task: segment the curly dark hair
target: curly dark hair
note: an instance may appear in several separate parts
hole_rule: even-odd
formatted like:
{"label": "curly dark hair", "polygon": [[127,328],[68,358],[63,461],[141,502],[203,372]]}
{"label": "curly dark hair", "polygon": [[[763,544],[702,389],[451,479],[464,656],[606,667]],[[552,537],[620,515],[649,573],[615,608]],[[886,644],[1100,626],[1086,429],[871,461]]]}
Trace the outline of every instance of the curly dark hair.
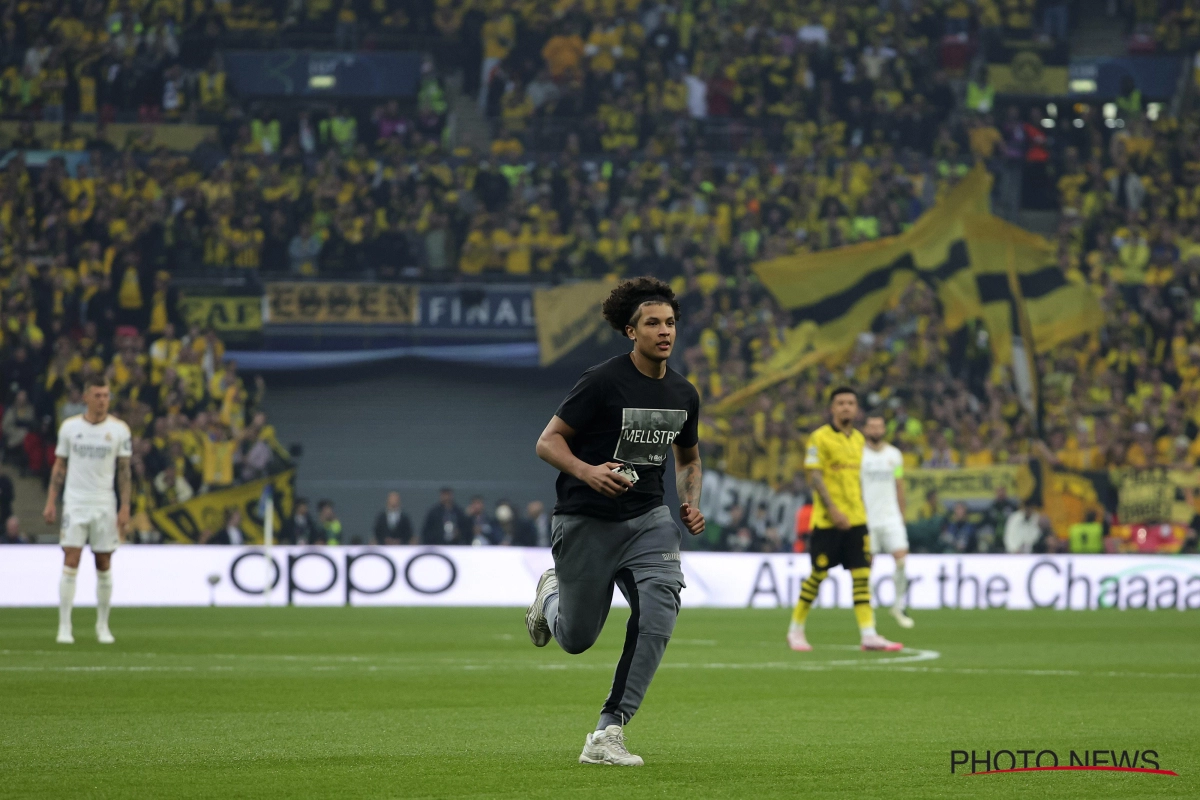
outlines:
{"label": "curly dark hair", "polygon": [[648,302],[670,304],[677,319],[680,311],[674,292],[668,284],[656,278],[644,276],[621,281],[612,291],[602,306],[603,317],[618,332],[624,333],[627,326],[635,323],[635,316],[642,305]]}

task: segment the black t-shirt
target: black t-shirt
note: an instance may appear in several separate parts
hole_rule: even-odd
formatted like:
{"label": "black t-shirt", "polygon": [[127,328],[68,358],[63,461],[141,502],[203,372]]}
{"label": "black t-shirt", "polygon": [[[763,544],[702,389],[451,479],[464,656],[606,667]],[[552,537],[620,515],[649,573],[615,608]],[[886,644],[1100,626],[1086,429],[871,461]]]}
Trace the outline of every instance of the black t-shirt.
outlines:
{"label": "black t-shirt", "polygon": [[555,513],[584,515],[609,520],[629,520],[663,505],[665,463],[672,444],[690,448],[698,443],[699,393],[682,375],[669,368],[663,379],[653,379],[640,372],[626,353],[586,370],[555,414],[577,432],[570,445],[573,454],[585,463],[596,465],[615,461],[632,465],[639,478],[632,488],[618,498],[607,498],[569,474],[561,473],[556,483],[557,497]]}

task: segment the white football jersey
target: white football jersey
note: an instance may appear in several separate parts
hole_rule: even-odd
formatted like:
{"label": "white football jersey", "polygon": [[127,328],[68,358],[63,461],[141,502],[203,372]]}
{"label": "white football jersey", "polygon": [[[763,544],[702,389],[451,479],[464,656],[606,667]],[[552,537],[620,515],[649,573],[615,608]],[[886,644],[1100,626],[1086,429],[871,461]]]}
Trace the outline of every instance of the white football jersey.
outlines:
{"label": "white football jersey", "polygon": [[64,493],[64,507],[97,506],[116,506],[114,485],[117,458],[132,456],[132,435],[126,423],[110,415],[101,423],[93,425],[80,414],[66,419],[61,425],[55,452],[57,457],[67,459],[67,474]]}
{"label": "white football jersey", "polygon": [[896,485],[896,481],[903,477],[903,456],[897,448],[891,445],[885,445],[882,450],[876,451],[869,446],[864,446],[861,465],[861,479],[868,526],[872,528],[899,523],[903,526],[903,517],[900,510]]}

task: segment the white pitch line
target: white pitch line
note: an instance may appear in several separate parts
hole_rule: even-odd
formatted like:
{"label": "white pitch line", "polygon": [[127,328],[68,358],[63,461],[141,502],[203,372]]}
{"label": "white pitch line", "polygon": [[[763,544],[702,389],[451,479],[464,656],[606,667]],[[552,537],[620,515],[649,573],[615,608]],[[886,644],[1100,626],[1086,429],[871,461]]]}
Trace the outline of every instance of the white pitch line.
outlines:
{"label": "white pitch line", "polygon": [[[45,666],[0,666],[0,671],[9,672],[194,672],[203,669],[191,666],[162,667],[158,666]],[[209,670],[230,669],[217,667],[208,667]]]}
{"label": "white pitch line", "polygon": [[[1200,678],[1200,673],[1170,673],[1049,669],[987,668],[916,666],[912,662],[930,661],[941,657],[938,651],[906,648],[896,657],[808,661],[801,657],[793,661],[745,662],[664,662],[661,669],[744,670],[772,670],[826,672],[842,670],[875,671],[926,674],[999,675],[1046,677],[1078,677],[1136,679],[1166,678],[1194,680]],[[586,662],[476,661],[461,659],[433,659],[417,657],[296,655],[282,654],[210,654],[212,659],[252,661],[286,661],[288,672],[379,671],[478,671],[531,669],[544,671],[591,670],[611,671],[611,664]],[[267,664],[258,667],[221,665],[202,666],[186,665],[89,665],[67,666],[35,665],[0,665],[0,672],[142,672],[259,671],[270,668]],[[70,650],[0,650],[0,656],[39,655],[76,655]],[[151,658],[185,657],[172,654],[140,653],[112,653],[105,655]],[[823,645],[816,650],[858,650],[854,645]],[[324,662],[314,666],[302,665],[306,662]]]}
{"label": "white pitch line", "polygon": [[[962,668],[910,667],[883,664],[877,667],[798,662],[764,662],[760,663],[664,663],[661,669],[746,670],[773,670],[815,672],[833,672],[842,670],[936,674],[997,675],[1138,679],[1164,678],[1194,680],[1200,677],[1200,673],[1145,673],[1109,671],[1093,673],[1065,670],[980,669]],[[584,663],[573,664],[555,663],[538,665],[509,663],[447,666],[431,665],[426,667],[393,665],[360,667],[334,666],[294,667],[286,672],[397,671],[489,671],[512,668],[524,668],[542,671],[611,671],[611,665]],[[127,673],[150,672],[248,672],[252,670],[223,666],[198,667],[192,666],[61,666],[30,665],[26,666],[0,666],[0,672],[52,672],[85,673],[118,672]]]}
{"label": "white pitch line", "polygon": [[[898,653],[909,655],[890,656],[879,658],[861,658],[826,662],[832,665],[845,666],[892,664],[927,661],[939,659],[941,655],[939,651],[913,648],[902,648]],[[860,651],[862,647],[853,645],[826,645],[820,649],[839,649]]]}
{"label": "white pitch line", "polygon": [[[933,674],[998,675],[1138,679],[1164,678],[1194,680],[1200,678],[1200,673],[1089,672],[1066,670],[919,667],[882,664],[878,666],[856,665],[841,665],[830,662],[757,662],[753,663],[663,663],[660,669],[747,670],[773,670],[815,672],[832,672],[844,670]],[[611,671],[612,665],[587,663],[557,663],[541,664],[509,662],[505,663],[465,665],[391,665],[294,667],[284,671],[296,673],[356,671],[377,672],[384,670],[397,671],[488,671],[504,669],[535,669],[541,671]],[[226,666],[197,667],[193,666],[64,666],[29,665],[25,666],[0,666],[0,672],[55,672],[84,673],[119,672],[124,673],[167,672],[247,672],[256,670]]]}

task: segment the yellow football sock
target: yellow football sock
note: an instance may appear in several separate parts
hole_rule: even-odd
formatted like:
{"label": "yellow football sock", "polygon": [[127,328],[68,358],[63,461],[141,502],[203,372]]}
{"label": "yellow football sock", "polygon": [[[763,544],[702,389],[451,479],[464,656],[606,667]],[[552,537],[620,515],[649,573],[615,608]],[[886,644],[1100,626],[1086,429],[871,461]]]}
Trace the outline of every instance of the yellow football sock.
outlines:
{"label": "yellow football sock", "polygon": [[852,592],[855,616],[860,630],[874,628],[875,622],[873,610],[870,604],[869,581],[870,567],[862,567],[851,570],[852,582]]}
{"label": "yellow football sock", "polygon": [[814,570],[802,584],[798,600],[793,611],[792,620],[796,625],[803,625],[816,598],[820,584],[827,574],[827,570]]}

